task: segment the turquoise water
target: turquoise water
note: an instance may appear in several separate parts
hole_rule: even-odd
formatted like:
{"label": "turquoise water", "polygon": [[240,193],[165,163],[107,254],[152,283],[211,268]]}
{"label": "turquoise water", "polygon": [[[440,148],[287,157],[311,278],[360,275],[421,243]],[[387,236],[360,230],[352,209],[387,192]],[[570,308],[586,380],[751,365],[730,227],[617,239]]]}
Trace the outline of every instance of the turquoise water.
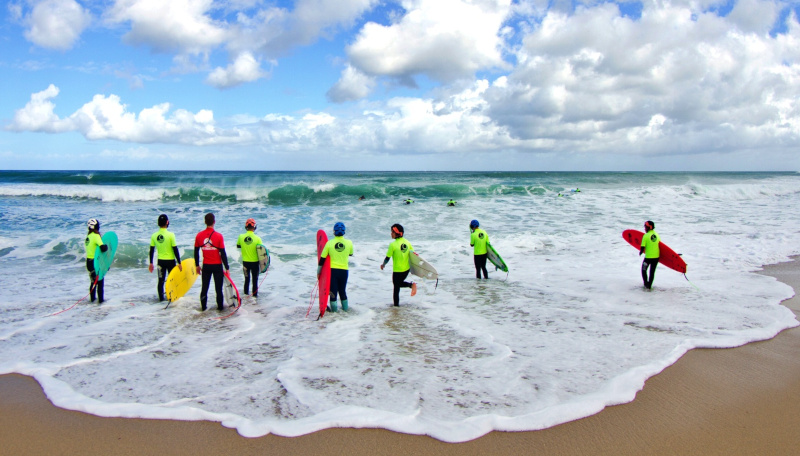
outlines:
{"label": "turquoise water", "polygon": [[[646,378],[665,368],[691,347],[726,347],[767,338],[798,322],[779,302],[793,293],[789,287],[752,271],[796,254],[800,179],[796,173],[592,173],[58,172],[0,171],[0,257],[6,269],[0,326],[0,371],[34,375],[55,404],[101,415],[218,420],[248,436],[267,434],[297,435],[335,426],[379,427],[452,441],[469,440],[492,430],[537,429],[595,413],[607,405],[631,400]],[[257,300],[248,297],[235,317],[220,321],[199,310],[199,284],[167,310],[156,299],[155,276],[147,272],[149,241],[159,213],[168,213],[183,257],[188,257],[206,212],[216,213],[218,231],[224,235],[234,279],[241,288],[243,277],[235,240],[252,216],[273,260]],[[344,222],[355,247],[348,287],[350,313],[328,313],[321,321],[304,317],[312,303],[316,266],[315,233],[319,229],[330,231],[336,221]],[[440,271],[440,285],[420,279],[417,297],[401,294],[401,308],[391,308],[391,275],[378,269],[388,248],[390,225],[401,222],[414,249]],[[83,244],[87,219],[99,218],[103,231],[116,231],[121,244],[106,283],[107,303],[100,307],[83,302],[58,316],[48,316],[73,304],[87,294]],[[620,237],[623,229],[639,229],[645,219],[653,220],[663,241],[685,257],[692,284],[675,272],[659,266],[653,292],[642,290],[639,254]],[[475,281],[467,224],[477,218],[511,269],[508,275],[490,269],[491,281]]]}

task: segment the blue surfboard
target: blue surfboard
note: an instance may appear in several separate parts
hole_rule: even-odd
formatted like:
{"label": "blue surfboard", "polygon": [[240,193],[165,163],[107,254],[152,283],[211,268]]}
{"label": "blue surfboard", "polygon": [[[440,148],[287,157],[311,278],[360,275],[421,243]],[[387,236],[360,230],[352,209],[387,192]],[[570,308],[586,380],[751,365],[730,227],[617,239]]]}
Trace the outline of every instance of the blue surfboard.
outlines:
{"label": "blue surfboard", "polygon": [[116,252],[118,243],[118,237],[112,230],[102,235],[101,240],[102,238],[104,244],[108,246],[107,252],[101,252],[100,247],[98,246],[95,253],[94,264],[94,268],[96,272],[98,281],[104,279],[104,277],[110,268]]}

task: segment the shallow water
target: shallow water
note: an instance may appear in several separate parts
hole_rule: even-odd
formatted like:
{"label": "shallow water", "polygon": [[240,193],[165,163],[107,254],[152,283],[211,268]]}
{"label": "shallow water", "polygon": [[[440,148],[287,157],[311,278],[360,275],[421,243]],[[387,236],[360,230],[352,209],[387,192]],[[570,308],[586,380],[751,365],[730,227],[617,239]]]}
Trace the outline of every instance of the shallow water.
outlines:
{"label": "shallow water", "polygon": [[[271,433],[292,436],[330,427],[379,427],[452,441],[470,440],[490,431],[538,429],[595,413],[607,405],[631,400],[646,380],[694,347],[729,347],[769,337],[798,322],[779,302],[793,293],[790,287],[752,271],[800,252],[796,244],[800,193],[800,175],[789,173],[660,174],[648,173],[260,173],[0,172],[0,256],[6,267],[0,326],[0,373],[17,372],[35,376],[55,404],[100,415],[217,420],[249,437]],[[226,242],[233,277],[241,289],[243,277],[235,242],[249,216],[258,220],[258,233],[272,252],[272,264],[256,300],[248,297],[235,317],[214,321],[217,311],[199,312],[199,283],[166,311],[156,298],[155,275],[147,272],[149,239],[160,213],[168,213],[183,256],[191,256],[191,243],[207,211],[213,211]],[[330,230],[336,221],[343,221],[355,246],[348,287],[351,312],[307,317],[316,271],[315,231]],[[416,297],[401,292],[401,308],[391,308],[391,271],[380,271],[393,222],[404,224],[408,241],[440,272],[440,282],[422,281]],[[115,263],[106,280],[107,303],[99,306],[84,302],[58,316],[47,316],[72,305],[87,293],[83,240],[87,218],[100,218],[103,231],[115,231],[121,240]],[[663,241],[685,257],[691,281],[660,265],[652,292],[642,290],[639,253],[620,237],[625,228],[639,229],[646,218],[654,221]],[[491,281],[475,281],[468,223],[477,218],[511,269],[508,275],[490,270]],[[444,204],[452,197],[459,202],[455,209]]]}

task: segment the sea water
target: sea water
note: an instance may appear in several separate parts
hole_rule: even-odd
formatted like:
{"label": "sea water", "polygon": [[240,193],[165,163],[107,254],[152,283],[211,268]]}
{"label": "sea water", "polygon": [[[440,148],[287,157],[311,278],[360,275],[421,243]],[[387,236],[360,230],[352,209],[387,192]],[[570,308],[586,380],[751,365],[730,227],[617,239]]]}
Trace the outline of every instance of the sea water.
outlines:
{"label": "sea water", "polygon": [[[3,267],[0,331],[0,372],[35,376],[55,405],[105,416],[216,420],[246,436],[275,435],[296,436],[331,427],[377,427],[454,442],[472,439],[494,430],[535,430],[593,414],[606,406],[631,401],[644,382],[694,347],[730,347],[768,338],[799,323],[780,301],[793,295],[792,288],[754,271],[800,253],[797,237],[800,220],[800,174],[564,173],[18,172],[0,171],[0,257]],[[156,275],[147,272],[149,243],[159,214],[168,213],[183,258],[191,258],[193,241],[208,211],[216,214],[216,230],[224,235],[233,278],[241,291],[244,278],[235,240],[251,217],[273,260],[256,299],[247,296],[237,314],[220,321],[218,310],[199,311],[199,279],[187,295],[169,306],[157,301]],[[316,230],[331,232],[334,222],[343,221],[354,246],[348,285],[350,312],[328,313],[320,320],[313,296],[316,278]],[[440,282],[420,280],[416,297],[402,289],[400,307],[392,307],[391,266],[381,271],[393,223],[400,223],[416,251],[439,270]],[[104,305],[82,301],[72,309],[51,317],[86,296],[89,284],[83,246],[88,218],[100,219],[102,232],[115,231],[121,239],[114,264],[106,278]],[[620,237],[624,229],[639,229],[651,219],[663,240],[688,262],[687,277],[659,265],[653,291],[643,289],[638,252]],[[490,267],[490,281],[476,281],[468,225],[476,218],[510,268],[508,275]]]}

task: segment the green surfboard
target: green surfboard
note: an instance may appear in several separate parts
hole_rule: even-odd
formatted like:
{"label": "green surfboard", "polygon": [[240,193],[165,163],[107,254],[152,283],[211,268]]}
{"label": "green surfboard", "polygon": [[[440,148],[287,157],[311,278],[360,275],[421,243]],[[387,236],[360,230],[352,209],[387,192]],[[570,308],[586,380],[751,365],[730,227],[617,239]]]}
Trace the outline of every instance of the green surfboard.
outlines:
{"label": "green surfboard", "polygon": [[102,238],[104,244],[108,246],[107,252],[101,252],[100,247],[97,247],[94,259],[94,268],[96,272],[98,281],[104,279],[104,277],[110,268],[116,252],[118,243],[118,238],[114,231],[109,231],[102,235],[101,240]]}
{"label": "green surfboard", "polygon": [[508,272],[509,271],[508,267],[504,261],[491,244],[487,244],[487,248],[488,246],[487,252],[487,256],[489,261],[498,269],[504,272]]}

